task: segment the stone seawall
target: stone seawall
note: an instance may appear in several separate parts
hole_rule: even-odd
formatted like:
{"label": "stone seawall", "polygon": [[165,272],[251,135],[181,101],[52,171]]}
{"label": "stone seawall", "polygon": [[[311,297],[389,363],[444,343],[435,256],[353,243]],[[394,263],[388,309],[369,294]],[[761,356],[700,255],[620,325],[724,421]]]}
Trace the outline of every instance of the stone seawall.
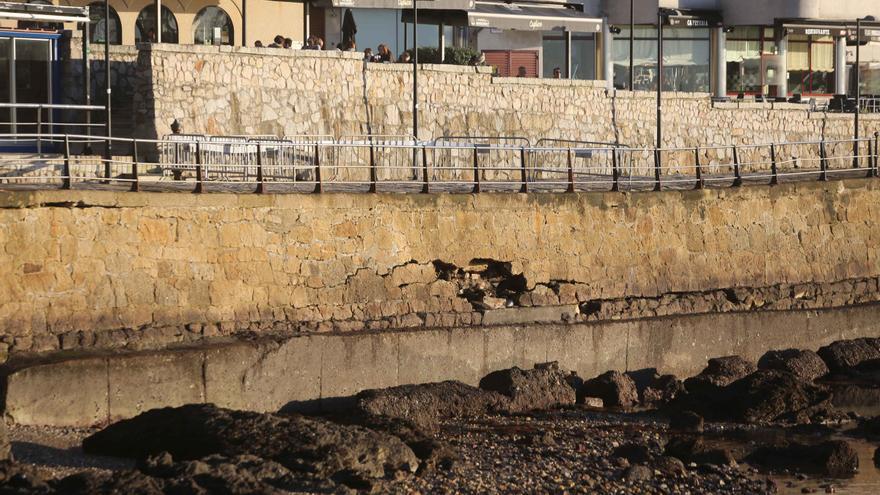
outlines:
{"label": "stone seawall", "polygon": [[[213,134],[327,135],[338,136],[367,134],[408,135],[412,133],[412,67],[404,64],[363,64],[358,53],[196,46],[142,45],[134,83],[135,121],[141,138],[168,134],[171,121],[181,120],[185,132]],[[637,147],[653,146],[655,111],[653,92],[616,92],[607,95],[603,82],[491,77],[490,68],[425,65],[419,75],[421,139],[449,136],[523,136],[535,142],[542,138],[618,142]],[[666,93],[664,100],[664,146],[709,146],[849,138],[852,134],[852,115],[810,112],[807,104],[771,103],[712,103],[708,94]],[[862,121],[863,137],[880,130],[880,117],[865,114]]]}
{"label": "stone seawall", "polygon": [[730,189],[655,193],[420,195],[348,194],[301,195],[141,194],[83,191],[0,192],[0,266],[7,275],[0,283],[0,344],[13,353],[85,348],[148,348],[242,332],[277,333],[491,325],[531,322],[574,323],[595,320],[707,312],[836,307],[877,301],[880,264],[876,250],[880,226],[871,206],[880,203],[880,180],[858,180]]}

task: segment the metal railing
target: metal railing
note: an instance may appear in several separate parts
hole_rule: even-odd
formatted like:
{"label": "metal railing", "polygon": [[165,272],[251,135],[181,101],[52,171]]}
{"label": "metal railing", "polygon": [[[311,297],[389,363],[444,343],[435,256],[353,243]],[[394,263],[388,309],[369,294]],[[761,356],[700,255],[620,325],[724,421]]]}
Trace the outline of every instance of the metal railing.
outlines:
{"label": "metal railing", "polygon": [[[89,105],[43,104],[15,103],[0,103],[0,146],[7,145],[33,145],[40,154],[43,150],[43,135],[56,133],[83,134],[90,137],[93,129],[106,129],[106,122],[102,113],[107,111],[104,106]],[[22,134],[35,135],[33,139],[27,140],[17,139]],[[101,121],[93,122],[92,117],[100,117]]]}
{"label": "metal railing", "polygon": [[[410,136],[349,136],[337,139],[327,136],[287,136],[283,138],[224,136],[172,135],[157,139],[106,138],[74,134],[42,134],[39,138],[60,152],[31,155],[7,153],[0,156],[0,187],[74,187],[129,188],[133,190],[162,190],[236,192],[555,192],[684,189],[711,187],[737,187],[749,184],[774,184],[784,181],[878,176],[880,133],[856,141],[852,139],[656,149],[617,146],[606,143],[540,141],[541,146],[511,139],[490,142],[460,138],[418,142]],[[114,149],[131,149],[131,155],[109,157],[71,153],[72,144],[110,140]],[[36,139],[36,134],[0,135],[0,139]]]}

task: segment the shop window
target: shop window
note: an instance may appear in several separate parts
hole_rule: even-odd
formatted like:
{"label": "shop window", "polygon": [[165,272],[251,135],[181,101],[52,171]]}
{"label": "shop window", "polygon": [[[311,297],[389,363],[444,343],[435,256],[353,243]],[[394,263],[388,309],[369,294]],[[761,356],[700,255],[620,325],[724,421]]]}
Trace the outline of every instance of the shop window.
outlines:
{"label": "shop window", "polygon": [[234,33],[232,21],[228,14],[221,8],[214,6],[208,6],[199,11],[193,22],[193,35],[195,44],[204,44],[211,45],[215,44],[230,45],[234,44]]}
{"label": "shop window", "polygon": [[821,36],[789,35],[787,60],[788,80],[788,90],[790,94],[817,95],[828,95],[834,93],[834,45],[833,38]]}
{"label": "shop window", "polygon": [[[572,79],[592,80],[596,78],[596,72],[595,68],[596,52],[595,37],[591,34],[582,34],[574,33],[572,37],[571,58]],[[565,76],[565,37],[564,33],[555,32],[549,33],[543,36],[542,51],[542,75],[546,78],[552,78],[554,69],[558,67]]]}
{"label": "shop window", "polygon": [[[136,21],[135,42],[148,42],[152,43],[157,41],[156,18],[156,10],[155,5],[151,4],[142,9]],[[161,34],[163,43],[178,43],[178,25],[175,17],[172,11],[163,5],[161,9]]]}
{"label": "shop window", "polygon": [[[97,44],[104,44],[108,33],[108,23],[104,20],[105,11],[104,2],[95,2],[88,5],[90,21],[90,42]],[[120,19],[115,9],[110,6],[109,39],[110,44],[118,45],[122,43],[121,32],[121,26]]]}
{"label": "shop window", "polygon": [[766,69],[768,59],[777,54],[777,45],[774,38],[774,32],[772,28],[752,26],[741,27],[737,26],[727,37],[725,46],[726,56],[727,87],[730,94],[757,94],[772,93],[770,86],[775,82],[768,80]]}
{"label": "shop window", "polygon": [[[706,28],[692,28],[664,27],[664,82],[663,91],[700,92],[710,92],[710,31]],[[657,32],[654,26],[636,26],[633,52],[634,90],[647,90],[656,89],[657,79]],[[626,26],[615,38],[612,48],[612,58],[614,65],[615,86],[625,88],[629,81],[629,30]]]}

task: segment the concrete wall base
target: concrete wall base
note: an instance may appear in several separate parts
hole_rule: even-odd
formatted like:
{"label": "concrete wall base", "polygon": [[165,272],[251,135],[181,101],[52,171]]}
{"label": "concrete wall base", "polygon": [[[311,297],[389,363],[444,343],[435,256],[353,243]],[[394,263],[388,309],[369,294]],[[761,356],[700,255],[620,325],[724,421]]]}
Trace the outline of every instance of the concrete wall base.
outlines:
{"label": "concrete wall base", "polygon": [[880,335],[880,304],[835,309],[691,315],[630,321],[460,328],[398,332],[305,335],[276,340],[221,342],[206,346],[146,353],[122,353],[100,356],[64,356],[6,365],[3,392],[6,417],[17,424],[79,426],[101,424],[133,416],[153,408],[208,401],[224,407],[273,412],[281,408],[330,407],[334,402],[365,389],[454,379],[474,385],[488,372],[513,366],[526,367],[553,360],[587,378],[611,369],[632,371],[649,368],[682,376],[699,372],[709,357],[736,354],[755,360],[768,350],[793,347],[815,349],[835,340]]}

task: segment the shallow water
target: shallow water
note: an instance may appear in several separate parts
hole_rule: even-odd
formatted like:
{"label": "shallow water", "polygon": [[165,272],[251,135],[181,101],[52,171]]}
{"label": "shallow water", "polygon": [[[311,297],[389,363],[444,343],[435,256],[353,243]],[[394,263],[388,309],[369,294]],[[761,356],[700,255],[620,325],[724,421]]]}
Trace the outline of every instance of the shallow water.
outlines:
{"label": "shallow water", "polygon": [[865,440],[836,435],[832,439],[839,439],[847,441],[859,455],[859,470],[852,478],[844,479],[818,479],[812,478],[804,480],[799,480],[792,476],[769,476],[778,483],[778,494],[801,494],[803,488],[815,489],[817,493],[826,493],[826,489],[829,485],[834,487],[834,493],[858,495],[875,495],[880,494],[880,470],[874,464],[873,459],[874,453],[878,445]]}

